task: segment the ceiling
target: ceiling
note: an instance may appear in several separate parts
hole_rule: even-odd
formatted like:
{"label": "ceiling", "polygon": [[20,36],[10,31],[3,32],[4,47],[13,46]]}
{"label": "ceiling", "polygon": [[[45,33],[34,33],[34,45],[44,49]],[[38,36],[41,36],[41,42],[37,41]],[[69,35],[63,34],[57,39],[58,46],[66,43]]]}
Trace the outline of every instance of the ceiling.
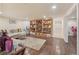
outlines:
{"label": "ceiling", "polygon": [[[23,3],[0,3],[0,11],[2,11],[2,15],[0,16],[3,16],[13,18],[20,19],[24,19],[28,17],[29,18],[39,18],[45,16],[50,17],[48,16],[52,17],[56,17],[63,16],[73,4],[69,3],[60,3],[62,4],[58,3],[36,3],[32,4],[34,3],[28,3],[30,4],[26,3],[25,4]],[[53,10],[52,7],[54,5],[58,6],[57,7],[57,8]]]}
{"label": "ceiling", "polygon": [[72,12],[73,13],[71,13],[66,17],[70,20],[77,20],[77,8],[75,7]]}

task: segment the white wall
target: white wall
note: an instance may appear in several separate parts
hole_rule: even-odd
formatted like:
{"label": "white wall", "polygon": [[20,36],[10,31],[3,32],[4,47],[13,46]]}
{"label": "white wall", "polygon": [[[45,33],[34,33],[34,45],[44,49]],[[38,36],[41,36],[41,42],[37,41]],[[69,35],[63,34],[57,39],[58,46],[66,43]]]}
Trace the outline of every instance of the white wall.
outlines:
{"label": "white wall", "polygon": [[68,43],[68,26],[67,22],[68,24],[68,19],[66,18],[64,18],[64,29],[63,27],[64,31],[64,41]]}
{"label": "white wall", "polygon": [[16,29],[17,28],[16,24],[9,24],[9,19],[8,18],[0,17],[0,29],[8,29],[8,30],[12,29]]}
{"label": "white wall", "polygon": [[9,27],[8,28],[9,22],[8,24],[9,20],[6,18],[0,17],[0,29],[8,29]]}
{"label": "white wall", "polygon": [[18,22],[17,20],[15,24],[9,24],[9,19],[8,18],[0,17],[0,30],[3,29],[7,29],[7,30],[20,28],[25,29],[27,27],[25,26],[30,27],[30,22],[28,21],[19,21],[18,19]]}
{"label": "white wall", "polygon": [[63,27],[64,33],[63,31],[64,35],[64,41],[68,43],[68,28],[67,24],[68,20],[71,20],[67,18],[70,17],[74,16],[73,10],[74,12],[76,8],[76,4],[73,4],[72,7],[71,6],[69,10],[68,8],[68,12],[67,10],[66,14],[64,14],[64,18],[63,20],[64,22],[63,23],[64,27],[63,25],[64,29]]}
{"label": "white wall", "polygon": [[63,18],[61,17],[56,17],[58,18],[54,18],[53,21],[53,31],[52,29],[53,33],[52,31],[52,36],[58,38],[64,38],[63,31]]}
{"label": "white wall", "polygon": [[27,28],[25,27],[30,28],[30,21],[26,21],[28,20],[24,21],[18,21],[17,24],[18,29],[19,28],[25,29]]}

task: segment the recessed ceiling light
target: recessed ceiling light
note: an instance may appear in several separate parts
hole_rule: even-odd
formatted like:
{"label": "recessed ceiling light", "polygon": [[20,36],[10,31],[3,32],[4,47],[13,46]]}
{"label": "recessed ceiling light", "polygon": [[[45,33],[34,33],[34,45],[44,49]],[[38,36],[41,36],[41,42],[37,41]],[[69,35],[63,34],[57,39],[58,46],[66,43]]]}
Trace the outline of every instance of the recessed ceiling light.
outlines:
{"label": "recessed ceiling light", "polygon": [[53,5],[52,8],[55,9],[56,9],[56,5]]}
{"label": "recessed ceiling light", "polygon": [[45,18],[46,18],[46,16],[42,16]]}

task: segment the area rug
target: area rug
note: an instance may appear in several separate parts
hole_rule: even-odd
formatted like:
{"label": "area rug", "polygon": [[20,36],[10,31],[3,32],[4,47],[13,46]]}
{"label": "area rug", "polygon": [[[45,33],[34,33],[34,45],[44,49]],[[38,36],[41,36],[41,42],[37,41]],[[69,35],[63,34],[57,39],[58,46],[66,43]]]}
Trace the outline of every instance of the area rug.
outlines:
{"label": "area rug", "polygon": [[23,46],[37,50],[41,50],[40,49],[44,44],[46,41],[47,40],[36,38],[30,37],[26,37],[28,38],[24,40],[20,40],[14,39],[14,42],[18,44],[22,44]]}

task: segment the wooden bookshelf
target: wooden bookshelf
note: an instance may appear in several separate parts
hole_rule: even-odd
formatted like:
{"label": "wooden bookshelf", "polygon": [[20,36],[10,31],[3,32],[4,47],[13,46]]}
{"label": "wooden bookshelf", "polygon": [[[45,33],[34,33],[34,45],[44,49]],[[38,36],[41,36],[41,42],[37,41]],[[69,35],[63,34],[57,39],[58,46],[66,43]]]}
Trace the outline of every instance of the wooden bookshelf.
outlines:
{"label": "wooden bookshelf", "polygon": [[31,32],[35,32],[36,26],[36,20],[31,20],[30,23],[30,30]]}
{"label": "wooden bookshelf", "polygon": [[47,36],[51,36],[52,34],[52,25],[53,21],[52,23],[52,18],[47,18],[49,19],[43,19],[31,20],[30,23],[30,32],[34,33],[34,35],[39,37],[42,36],[46,37]]}
{"label": "wooden bookshelf", "polygon": [[50,34],[51,32],[52,27],[52,23],[51,19],[47,19],[49,20],[44,20],[42,21],[43,25],[42,24],[43,33]]}

